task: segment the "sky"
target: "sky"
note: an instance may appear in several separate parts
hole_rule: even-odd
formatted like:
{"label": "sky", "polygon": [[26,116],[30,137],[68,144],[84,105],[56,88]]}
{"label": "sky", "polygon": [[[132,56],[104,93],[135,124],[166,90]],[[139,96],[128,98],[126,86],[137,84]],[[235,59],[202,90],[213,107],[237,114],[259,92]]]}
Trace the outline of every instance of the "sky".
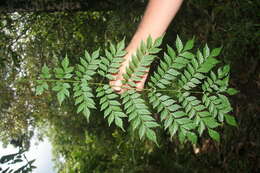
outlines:
{"label": "sky", "polygon": [[[36,143],[37,141],[33,138],[31,141],[31,146],[30,150],[26,153],[26,157],[30,160],[36,159],[36,160],[33,165],[37,167],[37,168],[33,170],[33,173],[55,173],[53,169],[54,166],[51,160],[52,155],[51,154],[51,145],[47,138],[43,139],[45,140],[41,142],[38,142],[37,146]],[[10,145],[6,148],[2,148],[2,144],[0,141],[0,157],[3,155],[15,153],[19,150]],[[5,168],[6,168],[6,165],[1,165],[0,163],[0,167]]]}

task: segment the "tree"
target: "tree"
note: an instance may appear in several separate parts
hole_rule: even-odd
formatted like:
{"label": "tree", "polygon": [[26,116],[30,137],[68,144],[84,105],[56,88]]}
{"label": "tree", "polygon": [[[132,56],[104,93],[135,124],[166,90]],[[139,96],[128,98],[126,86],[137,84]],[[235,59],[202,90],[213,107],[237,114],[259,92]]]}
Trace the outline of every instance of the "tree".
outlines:
{"label": "tree", "polygon": [[[18,152],[6,155],[1,156],[0,159],[0,164],[3,164],[4,166],[5,167],[0,167],[0,171],[5,172],[9,171],[10,172],[14,172],[12,171],[19,173],[19,172],[28,173],[32,172],[34,168],[36,168],[33,164],[35,160],[31,160],[29,161],[26,156],[27,149],[24,149],[22,143],[23,143],[22,140],[24,139],[20,139],[19,143],[13,143],[14,146],[18,148]],[[15,166],[16,168],[14,169],[13,167]]]}
{"label": "tree", "polygon": [[132,4],[136,7],[144,6],[144,4],[139,0],[132,1],[126,0],[120,2],[113,0],[98,0],[100,1],[90,0],[86,1],[82,0],[76,0],[78,1],[72,0],[54,0],[56,1],[50,0],[4,0],[0,5],[0,13],[27,12],[58,12],[71,11],[69,12],[76,11],[109,11],[118,9],[118,7],[122,4]]}
{"label": "tree", "polygon": [[[46,98],[38,100],[34,94],[33,87],[33,80],[37,78],[38,69],[45,63],[49,65],[57,63],[59,59],[66,54],[71,55],[80,55],[86,47],[94,49],[98,46],[104,45],[108,43],[109,39],[117,39],[117,33],[113,33],[114,28],[105,29],[108,25],[114,27],[112,20],[117,13],[109,12],[81,12],[75,13],[64,12],[60,13],[45,13],[37,14],[33,13],[13,14],[1,14],[2,19],[0,23],[2,27],[0,33],[2,34],[1,39],[1,62],[2,66],[1,71],[1,97],[7,99],[1,99],[1,116],[4,121],[1,121],[2,133],[1,137],[6,145],[10,140],[24,134],[28,134],[28,140],[31,135],[27,128],[35,126],[35,120],[42,114],[47,114],[48,106],[51,105],[51,94],[46,104]],[[42,107],[42,111],[34,110]],[[78,61],[74,57],[72,61]],[[86,28],[86,20],[88,24]],[[57,58],[53,58],[49,58],[54,56]],[[25,82],[21,82],[25,79],[26,78]],[[26,82],[31,79],[31,82]]]}

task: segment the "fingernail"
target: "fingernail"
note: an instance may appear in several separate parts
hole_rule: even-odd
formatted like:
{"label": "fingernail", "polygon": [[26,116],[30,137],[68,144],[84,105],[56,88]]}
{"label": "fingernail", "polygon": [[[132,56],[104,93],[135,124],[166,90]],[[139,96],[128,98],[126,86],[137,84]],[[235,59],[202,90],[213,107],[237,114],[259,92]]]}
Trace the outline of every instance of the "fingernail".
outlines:
{"label": "fingernail", "polygon": [[121,86],[121,82],[122,81],[118,80],[116,81],[115,81],[114,85],[117,86]]}
{"label": "fingernail", "polygon": [[122,89],[119,87],[114,87],[113,89],[118,92]]}
{"label": "fingernail", "polygon": [[114,86],[114,88],[113,86],[114,90],[118,91],[117,92],[121,90],[121,86],[120,88],[121,85],[121,81],[117,81],[119,80],[115,81]]}

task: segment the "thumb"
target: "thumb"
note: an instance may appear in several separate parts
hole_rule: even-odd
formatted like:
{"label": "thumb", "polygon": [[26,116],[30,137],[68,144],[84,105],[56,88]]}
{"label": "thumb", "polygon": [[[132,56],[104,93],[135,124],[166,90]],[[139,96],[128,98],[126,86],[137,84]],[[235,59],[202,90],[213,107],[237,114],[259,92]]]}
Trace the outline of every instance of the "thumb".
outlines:
{"label": "thumb", "polygon": [[121,89],[122,84],[121,80],[117,80],[112,83],[112,88],[117,92],[119,92]]}

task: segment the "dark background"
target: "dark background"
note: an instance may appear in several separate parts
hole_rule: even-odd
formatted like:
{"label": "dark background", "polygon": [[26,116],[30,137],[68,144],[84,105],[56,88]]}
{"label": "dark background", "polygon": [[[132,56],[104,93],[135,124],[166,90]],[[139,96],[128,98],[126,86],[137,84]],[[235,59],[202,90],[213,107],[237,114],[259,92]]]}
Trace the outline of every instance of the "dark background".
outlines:
{"label": "dark background", "polygon": [[[239,124],[237,128],[224,126],[219,129],[221,136],[221,142],[217,143],[204,136],[199,139],[199,143],[194,147],[190,143],[181,144],[176,140],[170,141],[166,133],[159,132],[159,148],[146,141],[142,141],[113,127],[109,128],[102,116],[93,116],[89,125],[82,115],[75,115],[75,108],[69,99],[60,109],[53,93],[49,92],[41,96],[36,96],[33,90],[35,83],[29,80],[36,79],[40,69],[45,63],[50,67],[55,66],[67,53],[72,63],[76,63],[86,49],[91,51],[101,46],[107,46],[109,41],[116,42],[126,37],[128,43],[137,27],[148,1],[136,0],[102,0],[98,1],[68,0],[7,0],[0,3],[0,103],[0,138],[6,145],[12,141],[22,139],[22,145],[27,149],[30,145],[30,139],[33,135],[35,127],[40,129],[39,140],[46,134],[50,139],[54,149],[54,159],[59,171],[63,172],[67,169],[73,172],[210,172],[258,172],[260,168],[260,138],[259,134],[260,128],[260,75],[259,60],[260,26],[259,22],[260,14],[260,3],[256,0],[186,0],[165,35],[163,48],[166,44],[173,45],[177,34],[185,41],[195,36],[196,47],[200,48],[206,43],[211,47],[223,46],[223,50],[219,59],[224,63],[231,64],[230,85],[240,91],[237,95],[231,97],[231,102],[234,109],[232,113]],[[65,163],[58,161],[61,156],[65,158]],[[27,82],[16,82],[24,78]],[[93,113],[93,115],[98,115],[101,113]]]}

